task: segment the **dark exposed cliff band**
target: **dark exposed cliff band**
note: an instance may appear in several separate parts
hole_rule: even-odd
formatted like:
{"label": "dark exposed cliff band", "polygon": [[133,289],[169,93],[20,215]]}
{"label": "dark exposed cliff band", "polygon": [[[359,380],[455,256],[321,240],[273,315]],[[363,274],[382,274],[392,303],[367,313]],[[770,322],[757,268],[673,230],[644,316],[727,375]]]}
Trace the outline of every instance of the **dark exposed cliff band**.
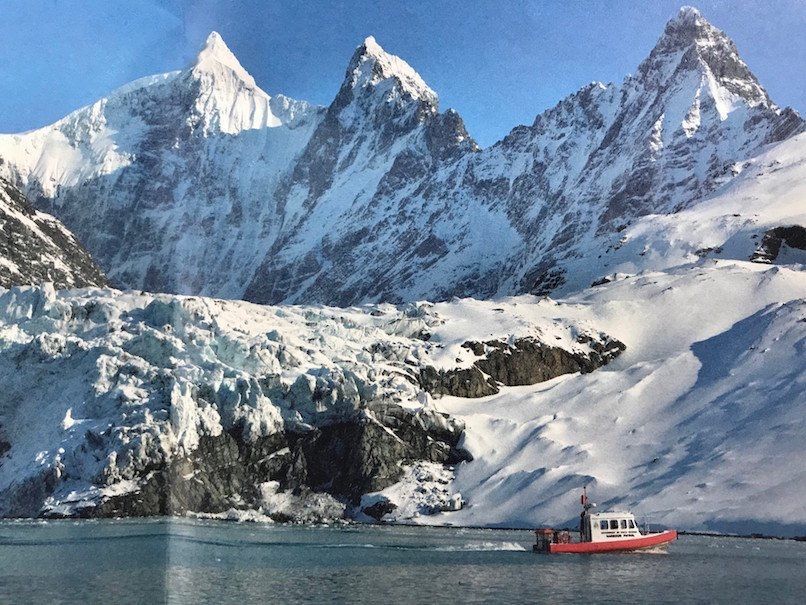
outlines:
{"label": "dark exposed cliff band", "polygon": [[580,342],[589,343],[594,350],[589,353],[576,353],[557,347],[552,347],[531,338],[517,339],[511,344],[502,341],[468,342],[463,345],[480,358],[469,368],[438,370],[429,366],[419,372],[419,382],[425,390],[434,395],[450,395],[462,397],[481,397],[498,393],[501,386],[518,386],[534,384],[575,372],[588,373],[608,363],[625,350],[624,344],[608,336],[600,335],[601,339],[596,341],[588,337],[580,336]]}

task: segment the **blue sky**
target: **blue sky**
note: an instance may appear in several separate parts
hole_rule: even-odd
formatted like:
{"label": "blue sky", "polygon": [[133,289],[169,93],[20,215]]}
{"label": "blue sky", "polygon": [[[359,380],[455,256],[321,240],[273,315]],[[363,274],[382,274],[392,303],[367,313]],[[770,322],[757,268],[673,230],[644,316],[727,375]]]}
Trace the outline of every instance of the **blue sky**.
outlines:
{"label": "blue sky", "polygon": [[[484,146],[493,143],[517,124],[531,123],[538,113],[592,80],[619,81],[636,67],[654,45],[666,21],[675,15],[682,1],[582,1],[550,2],[518,0],[481,1],[337,1],[278,2],[274,1],[180,0],[0,0],[0,132],[15,132],[45,125],[137,77],[181,68],[191,61],[210,30],[217,30],[264,90],[327,105],[336,93],[353,49],[372,33],[383,47],[407,60],[440,95],[442,109],[455,108],[462,114],[472,135]],[[775,101],[806,113],[806,0],[709,0],[695,4],[712,23],[732,36],[741,54]]]}

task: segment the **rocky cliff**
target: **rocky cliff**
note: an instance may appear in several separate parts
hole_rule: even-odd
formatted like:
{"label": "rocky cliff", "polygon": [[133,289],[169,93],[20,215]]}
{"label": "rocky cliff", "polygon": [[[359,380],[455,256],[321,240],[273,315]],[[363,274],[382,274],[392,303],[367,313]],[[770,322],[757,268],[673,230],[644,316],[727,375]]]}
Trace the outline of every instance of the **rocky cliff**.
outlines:
{"label": "rocky cliff", "polygon": [[97,286],[107,285],[105,276],[78,240],[54,217],[35,210],[22,192],[7,181],[0,177],[0,287],[51,282],[58,288]]}

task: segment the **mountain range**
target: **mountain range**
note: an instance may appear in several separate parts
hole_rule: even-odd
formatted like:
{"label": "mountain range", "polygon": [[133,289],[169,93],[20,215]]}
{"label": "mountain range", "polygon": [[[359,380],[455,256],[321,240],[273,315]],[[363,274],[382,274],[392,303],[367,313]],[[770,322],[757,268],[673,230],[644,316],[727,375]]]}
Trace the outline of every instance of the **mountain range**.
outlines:
{"label": "mountain range", "polygon": [[140,79],[44,128],[23,134],[0,136],[0,173],[23,189],[38,208],[53,214],[72,230],[118,287],[243,299],[264,303],[355,303],[574,291],[619,268],[611,257],[627,227],[643,216],[674,213],[690,208],[736,176],[743,161],[805,129],[798,113],[777,107],[740,57],[732,41],[688,6],[669,22],[649,56],[619,85],[593,82],[487,149],[478,149],[455,110],[439,111],[438,96],[406,62],[384,51],[371,36],[356,49],[334,101],[326,108],[263,92],[215,32],[210,35],[194,63],[184,70]]}

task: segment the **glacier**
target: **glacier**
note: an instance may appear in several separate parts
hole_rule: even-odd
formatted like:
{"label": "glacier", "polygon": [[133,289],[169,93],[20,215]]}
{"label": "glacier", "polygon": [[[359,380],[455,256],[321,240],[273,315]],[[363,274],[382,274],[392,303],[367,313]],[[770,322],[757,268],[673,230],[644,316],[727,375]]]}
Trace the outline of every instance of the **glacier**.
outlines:
{"label": "glacier", "polygon": [[[453,464],[470,458],[458,444],[463,425],[438,410],[430,393],[470,395],[499,392],[502,384],[524,384],[571,372],[588,372],[617,358],[624,346],[587,322],[566,321],[552,301],[506,304],[471,300],[454,303],[365,306],[348,309],[325,307],[262,307],[245,302],[92,289],[58,291],[49,285],[0,290],[0,452],[0,516],[101,516],[214,513],[260,506],[278,490],[308,493],[308,500],[331,494],[341,502],[357,504],[363,494],[387,487],[403,477],[405,465],[420,461]],[[501,375],[495,384],[480,369],[493,362]]]}

